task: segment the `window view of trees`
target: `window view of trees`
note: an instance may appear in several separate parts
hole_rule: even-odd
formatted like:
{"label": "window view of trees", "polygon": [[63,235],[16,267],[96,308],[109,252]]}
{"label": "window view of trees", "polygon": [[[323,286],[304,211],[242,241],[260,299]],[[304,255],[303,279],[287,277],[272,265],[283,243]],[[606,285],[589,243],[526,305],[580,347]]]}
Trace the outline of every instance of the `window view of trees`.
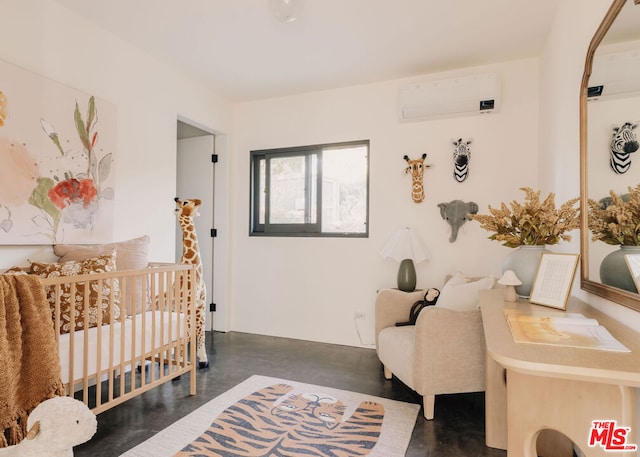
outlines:
{"label": "window view of trees", "polygon": [[322,231],[329,233],[347,232],[352,233],[367,233],[367,216],[368,146],[357,146],[346,148],[323,150],[323,172]]}
{"label": "window view of trees", "polygon": [[368,236],[368,141],[257,151],[252,151],[252,209],[251,234],[339,236]]}

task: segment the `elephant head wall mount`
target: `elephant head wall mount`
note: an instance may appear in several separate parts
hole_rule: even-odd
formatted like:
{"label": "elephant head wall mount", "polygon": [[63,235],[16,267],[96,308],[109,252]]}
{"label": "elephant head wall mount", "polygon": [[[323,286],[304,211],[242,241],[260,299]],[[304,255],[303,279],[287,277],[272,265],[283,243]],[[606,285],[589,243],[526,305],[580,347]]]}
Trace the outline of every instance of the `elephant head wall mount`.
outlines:
{"label": "elephant head wall mount", "polygon": [[451,235],[449,239],[450,242],[455,242],[460,228],[466,221],[471,220],[469,216],[471,214],[477,214],[479,209],[477,203],[473,202],[465,202],[461,200],[453,200],[447,203],[442,203],[438,204],[441,217],[451,226]]}
{"label": "elephant head wall mount", "polygon": [[425,164],[425,160],[428,154],[423,153],[420,159],[410,159],[406,154],[403,158],[408,164],[404,171],[405,174],[410,173],[412,178],[412,198],[415,203],[420,203],[424,200],[425,196],[423,184],[423,176],[425,168],[431,167],[431,165]]}

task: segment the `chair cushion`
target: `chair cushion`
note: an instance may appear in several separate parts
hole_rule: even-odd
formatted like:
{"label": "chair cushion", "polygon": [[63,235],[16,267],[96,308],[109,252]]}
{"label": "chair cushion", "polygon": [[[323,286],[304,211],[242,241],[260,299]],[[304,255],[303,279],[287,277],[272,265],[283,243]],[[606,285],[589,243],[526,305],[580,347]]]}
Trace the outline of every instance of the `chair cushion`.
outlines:
{"label": "chair cushion", "polygon": [[437,301],[436,306],[446,308],[457,311],[470,311],[478,308],[479,303],[478,292],[484,289],[491,289],[495,283],[495,278],[491,277],[482,278],[476,281],[469,281],[458,273],[447,282],[441,291]]}
{"label": "chair cushion", "polygon": [[398,378],[406,385],[414,389],[414,372],[413,368],[414,354],[415,326],[403,326],[401,327],[387,327],[380,332],[378,342],[378,355],[381,362]]}

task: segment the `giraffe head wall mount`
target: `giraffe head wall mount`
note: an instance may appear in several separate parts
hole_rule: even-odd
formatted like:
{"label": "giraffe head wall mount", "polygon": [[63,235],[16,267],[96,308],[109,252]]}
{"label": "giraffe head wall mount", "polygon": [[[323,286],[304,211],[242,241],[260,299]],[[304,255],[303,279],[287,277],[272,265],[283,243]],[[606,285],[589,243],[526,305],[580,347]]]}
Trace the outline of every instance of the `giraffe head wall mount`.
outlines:
{"label": "giraffe head wall mount", "polygon": [[420,203],[424,200],[425,196],[423,184],[423,176],[425,168],[431,167],[431,165],[425,164],[425,160],[428,154],[423,153],[420,159],[410,159],[406,154],[403,158],[407,163],[408,165],[403,172],[406,174],[410,173],[412,178],[412,198],[415,203]]}

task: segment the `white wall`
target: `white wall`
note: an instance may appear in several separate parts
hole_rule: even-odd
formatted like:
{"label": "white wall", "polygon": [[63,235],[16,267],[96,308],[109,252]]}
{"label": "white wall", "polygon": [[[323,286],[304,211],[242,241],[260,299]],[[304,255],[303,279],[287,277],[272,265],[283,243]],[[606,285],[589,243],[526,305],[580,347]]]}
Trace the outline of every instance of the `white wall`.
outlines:
{"label": "white wall", "polygon": [[[380,258],[379,252],[396,229],[405,226],[412,227],[432,254],[433,260],[417,265],[418,287],[441,287],[446,274],[459,269],[470,275],[500,274],[502,258],[511,250],[487,239],[488,234],[475,222],[469,222],[461,229],[456,243],[449,243],[449,227],[440,217],[437,204],[457,199],[477,202],[484,213],[488,205],[523,197],[519,187],[537,185],[538,61],[531,59],[427,76],[434,79],[486,72],[497,72],[502,80],[502,106],[499,112],[488,115],[401,124],[397,119],[396,94],[403,81],[394,81],[241,104],[236,108],[235,127],[237,132],[233,158],[232,222],[234,226],[232,276],[233,306],[229,324],[234,330],[350,345],[371,344],[373,340],[373,305],[377,289],[395,286],[398,263]],[[249,237],[249,162],[250,150],[345,141],[370,139],[370,237],[364,239]],[[411,179],[402,173],[406,165],[402,156],[417,157],[428,153],[426,162],[434,165],[424,175],[426,200],[419,205],[411,200]],[[451,139],[473,137],[469,179],[462,183],[454,181]],[[362,341],[358,337],[353,318],[354,311],[366,312],[366,319],[358,323]]]}
{"label": "white wall", "polygon": [[[0,0],[0,59],[109,101],[117,107],[117,149],[114,163],[116,180],[114,240],[122,240],[146,234],[151,236],[150,258],[155,261],[174,261],[175,216],[173,212],[176,181],[176,122],[179,114],[223,135],[230,131],[231,105],[208,89],[154,59],[52,1],[46,0]],[[25,264],[26,259],[53,259],[50,246],[1,246],[0,268]],[[220,270],[226,272],[227,252],[226,247],[219,252]],[[225,165],[221,164],[218,174],[220,186],[226,186]],[[224,200],[217,207],[223,221],[228,206]],[[220,295],[225,296],[226,279],[220,282]],[[227,151],[219,151],[223,157]]]}

